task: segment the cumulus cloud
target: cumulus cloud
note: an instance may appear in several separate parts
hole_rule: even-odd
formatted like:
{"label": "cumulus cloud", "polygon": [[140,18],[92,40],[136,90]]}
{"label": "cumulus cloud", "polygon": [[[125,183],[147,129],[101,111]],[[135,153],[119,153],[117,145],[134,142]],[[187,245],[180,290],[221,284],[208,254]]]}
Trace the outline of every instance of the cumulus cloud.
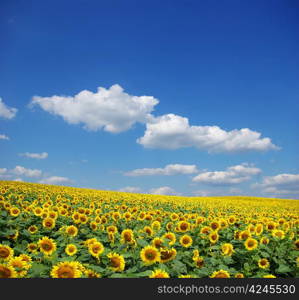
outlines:
{"label": "cumulus cloud", "polygon": [[0,173],[1,175],[6,173],[7,172],[7,168],[0,168]]}
{"label": "cumulus cloud", "polygon": [[223,196],[236,195],[240,195],[243,193],[241,189],[232,187],[234,188],[225,189],[221,188],[220,189],[214,188],[210,190],[197,190],[192,192],[193,195],[201,197],[206,197]]}
{"label": "cumulus cloud", "polygon": [[37,169],[28,169],[24,167],[20,166],[16,166],[15,168],[11,170],[12,173],[19,176],[34,177],[40,177],[42,175],[42,171]]}
{"label": "cumulus cloud", "polygon": [[68,123],[73,124],[83,124],[84,128],[90,130],[95,131],[103,129],[108,132],[117,133],[128,130],[137,122],[145,123],[149,117],[155,106],[159,101],[151,96],[135,96],[125,93],[121,86],[116,84],[107,89],[101,87],[94,93],[85,89],[74,96],[58,96],[44,97],[36,96],[32,98],[31,106],[38,105],[44,110],[52,114],[60,116]]}
{"label": "cumulus cloud", "polygon": [[187,174],[193,174],[198,172],[196,165],[192,165],[174,164],[170,164],[168,165],[167,165],[163,168],[147,168],[137,169],[124,173],[124,175],[129,176],[144,176],[159,175],[163,175],[170,176],[168,175]]}
{"label": "cumulus cloud", "polygon": [[216,185],[237,184],[250,180],[252,176],[259,174],[261,171],[259,168],[253,167],[245,163],[244,164],[228,167],[225,171],[221,171],[205,172],[199,174],[192,179],[193,182],[198,182],[206,184]]}
{"label": "cumulus cloud", "polygon": [[12,177],[10,176],[12,175],[8,174],[8,169],[6,168],[0,168],[0,178],[3,179],[8,179]]}
{"label": "cumulus cloud", "polygon": [[188,119],[174,114],[168,114],[157,117],[152,116],[146,124],[146,130],[144,136],[138,139],[137,142],[147,148],[175,149],[187,147],[194,147],[212,152],[237,152],[254,150],[257,151],[263,151],[280,148],[271,143],[271,138],[261,138],[261,133],[246,128],[240,129],[235,129],[231,131],[226,131],[217,126],[191,126]]}
{"label": "cumulus cloud", "polygon": [[9,137],[3,134],[0,134],[0,141],[1,139],[5,140],[9,140]]}
{"label": "cumulus cloud", "polygon": [[150,194],[165,195],[178,195],[180,194],[175,191],[175,190],[170,187],[166,186],[161,186],[163,187],[154,188],[149,191]]}
{"label": "cumulus cloud", "polygon": [[280,174],[273,176],[265,176],[262,181],[261,183],[257,183],[252,186],[254,188],[259,188],[261,189],[263,193],[275,195],[290,196],[294,196],[299,197],[299,174],[289,174],[283,173],[285,174]]}
{"label": "cumulus cloud", "polygon": [[35,159],[44,159],[48,157],[48,153],[47,152],[37,153],[31,153],[27,152],[25,153],[21,153],[18,155],[22,156]]}
{"label": "cumulus cloud", "polygon": [[23,182],[23,179],[21,178],[17,178],[12,181]]}
{"label": "cumulus cloud", "polygon": [[138,187],[129,186],[119,189],[119,191],[129,193],[141,193],[141,189]]}
{"label": "cumulus cloud", "polygon": [[66,177],[54,176],[50,176],[52,177],[45,178],[39,181],[39,183],[45,184],[58,185],[62,185],[73,182],[68,178]]}
{"label": "cumulus cloud", "polygon": [[7,119],[11,119],[14,118],[17,112],[17,109],[12,107],[7,106],[2,100],[2,98],[0,98],[0,117]]}

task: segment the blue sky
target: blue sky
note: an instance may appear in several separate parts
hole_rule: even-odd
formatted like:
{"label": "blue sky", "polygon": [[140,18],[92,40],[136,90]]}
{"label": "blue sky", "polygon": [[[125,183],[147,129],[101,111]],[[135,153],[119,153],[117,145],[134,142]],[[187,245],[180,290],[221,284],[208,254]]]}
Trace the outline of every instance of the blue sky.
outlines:
{"label": "blue sky", "polygon": [[299,93],[299,39],[299,6],[297,1],[130,1],[1,1],[0,8],[0,155],[0,179],[50,183],[110,190],[121,190],[151,193],[193,195],[233,195],[240,194],[299,199],[298,129]]}

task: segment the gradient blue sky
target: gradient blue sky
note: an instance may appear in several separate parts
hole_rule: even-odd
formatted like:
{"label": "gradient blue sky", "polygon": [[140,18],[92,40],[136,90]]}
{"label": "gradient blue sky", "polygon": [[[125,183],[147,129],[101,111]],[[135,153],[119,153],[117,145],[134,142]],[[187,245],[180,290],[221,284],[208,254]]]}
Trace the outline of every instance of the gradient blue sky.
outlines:
{"label": "gradient blue sky", "polygon": [[[14,117],[9,118],[0,112],[0,134],[10,139],[0,138],[0,179],[16,179],[33,182],[50,182],[90,188],[190,195],[225,195],[240,194],[299,199],[298,131],[299,91],[299,8],[298,1],[194,1],[53,1],[0,1],[0,96],[7,109],[16,108],[17,112]],[[188,119],[191,126],[217,126],[226,131],[245,128],[261,133],[261,138],[271,138],[270,144],[281,148],[267,147],[263,151],[252,149],[245,151],[211,153],[204,148],[192,146],[173,149],[149,148],[135,141],[145,134],[146,122],[138,122],[123,132],[113,133],[100,129],[93,131],[84,129],[84,124],[69,124],[58,113],[54,115],[37,105],[29,107],[32,97],[73,96],[84,90],[96,93],[98,86],[107,89],[116,84],[120,85],[131,96],[152,96],[160,101],[151,113],[155,118],[171,113]],[[197,171],[187,174],[135,176],[126,176],[124,172],[145,168],[163,168],[170,164],[196,165]],[[229,179],[221,182],[191,180],[200,174],[204,177],[222,175]],[[227,168],[238,165],[260,171],[249,173],[233,173]],[[19,153],[34,153],[48,152],[48,157],[44,159],[33,159]],[[30,177],[27,169],[40,170],[39,176]],[[242,177],[239,183],[229,181]],[[18,172],[16,165],[25,168]]]}

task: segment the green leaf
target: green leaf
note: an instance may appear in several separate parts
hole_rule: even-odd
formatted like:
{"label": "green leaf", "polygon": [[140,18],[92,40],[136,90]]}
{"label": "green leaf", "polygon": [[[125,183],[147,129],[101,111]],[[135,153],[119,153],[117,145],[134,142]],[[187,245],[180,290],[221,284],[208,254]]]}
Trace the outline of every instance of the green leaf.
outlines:
{"label": "green leaf", "polygon": [[137,239],[137,244],[142,247],[144,247],[148,245],[148,242],[146,240],[142,239]]}
{"label": "green leaf", "polygon": [[276,272],[281,274],[282,273],[292,272],[291,271],[291,269],[287,266],[288,265],[280,264],[278,268],[277,267]]}

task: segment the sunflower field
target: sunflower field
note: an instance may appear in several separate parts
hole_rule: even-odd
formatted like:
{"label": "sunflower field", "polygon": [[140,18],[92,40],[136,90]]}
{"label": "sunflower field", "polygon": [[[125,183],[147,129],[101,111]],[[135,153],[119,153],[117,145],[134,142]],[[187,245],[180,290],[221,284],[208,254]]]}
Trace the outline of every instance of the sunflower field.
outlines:
{"label": "sunflower field", "polygon": [[274,199],[249,197],[191,197],[165,196],[96,190],[18,182],[0,181],[0,278],[85,278],[126,277],[165,278],[171,277],[188,278],[223,278],[234,277],[238,278],[249,277],[254,278],[299,277],[299,241],[298,237],[299,215],[299,200]]}

